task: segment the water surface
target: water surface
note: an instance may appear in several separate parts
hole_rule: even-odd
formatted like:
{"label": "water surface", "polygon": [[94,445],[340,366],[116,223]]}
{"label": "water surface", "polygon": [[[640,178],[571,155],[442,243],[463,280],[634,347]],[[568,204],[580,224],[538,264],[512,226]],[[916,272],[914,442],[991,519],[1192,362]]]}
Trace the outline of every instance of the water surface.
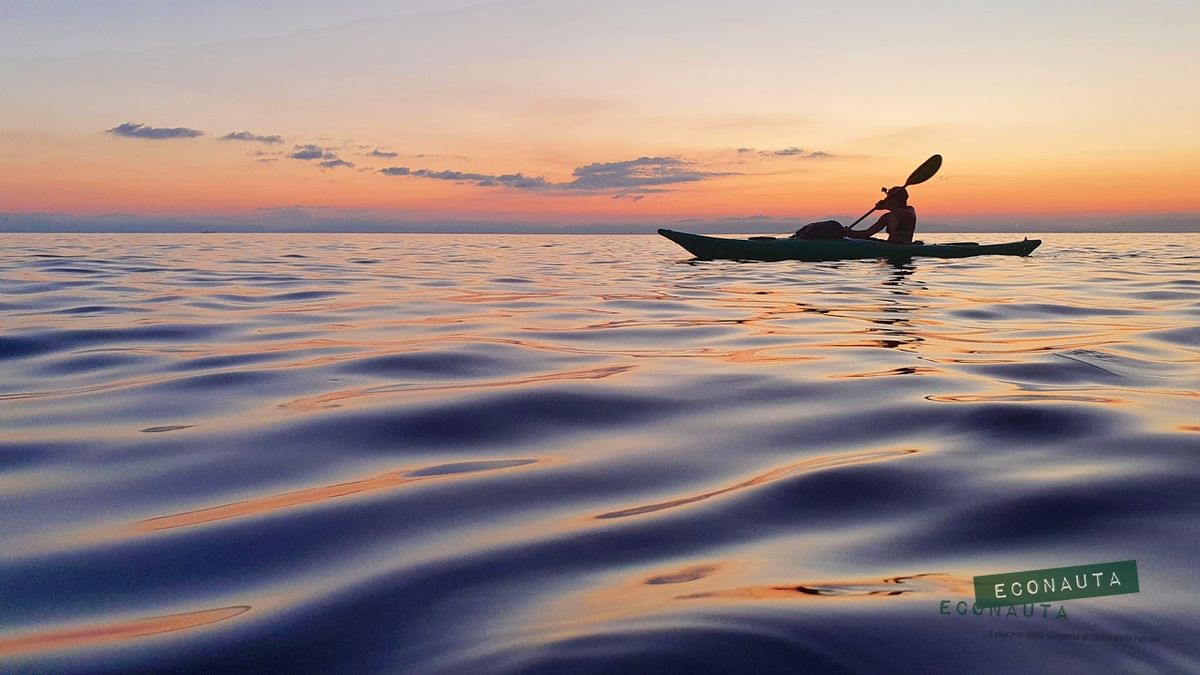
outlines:
{"label": "water surface", "polygon": [[[671,243],[655,236],[211,235],[4,235],[0,261],[0,665],[21,672],[241,671],[400,672],[840,672],[1055,669],[1183,672],[1200,670],[1196,560],[1200,538],[1200,235],[1050,235],[1033,257],[824,263],[695,262]],[[1141,593],[1053,604],[1049,616],[958,615],[976,574],[1137,559]],[[1147,642],[1062,639],[1052,633],[1151,637]]]}

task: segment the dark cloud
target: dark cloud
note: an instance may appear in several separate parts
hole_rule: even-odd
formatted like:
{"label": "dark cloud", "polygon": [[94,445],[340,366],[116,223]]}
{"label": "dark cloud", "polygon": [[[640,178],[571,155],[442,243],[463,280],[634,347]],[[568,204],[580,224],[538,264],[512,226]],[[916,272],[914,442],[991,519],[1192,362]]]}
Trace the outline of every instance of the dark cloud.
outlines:
{"label": "dark cloud", "polygon": [[526,176],[520,173],[496,176],[495,180],[501,184],[521,189],[539,189],[547,187],[549,185],[544,177],[536,177]]}
{"label": "dark cloud", "polygon": [[378,172],[390,176],[416,176],[430,179],[472,183],[482,187],[505,186],[526,189],[535,189],[549,185],[543,177],[529,177],[520,173],[498,175],[474,173],[450,170],[436,171],[428,169],[413,170],[407,167],[386,167]]}
{"label": "dark cloud", "polygon": [[293,159],[305,161],[317,161],[317,165],[323,169],[329,169],[341,167],[353,168],[356,164],[339,158],[334,149],[312,144],[297,144],[287,156]]}
{"label": "dark cloud", "polygon": [[126,122],[116,127],[106,130],[106,133],[124,137],[157,140],[183,138],[193,138],[203,135],[203,131],[183,127],[169,128],[152,127],[141,123]]}
{"label": "dark cloud", "polygon": [[335,154],[320,146],[309,144],[304,145],[298,145],[294,146],[294,152],[288,156],[294,159],[301,160],[335,159],[337,158]]}
{"label": "dark cloud", "polygon": [[611,199],[616,200],[628,199],[633,202],[639,201],[645,197],[645,194],[638,193],[634,194],[628,193],[619,193],[613,195]]}
{"label": "dark cloud", "polygon": [[643,157],[637,159],[618,162],[596,163],[576,168],[573,172],[575,180],[561,186],[570,189],[598,190],[638,188],[700,181],[705,179],[729,174],[695,170],[692,164],[678,157]]}
{"label": "dark cloud", "polygon": [[790,147],[767,153],[776,156],[800,157],[801,158],[812,159],[832,157],[832,155],[823,151],[809,151],[796,147]]}
{"label": "dark cloud", "polygon": [[743,147],[736,150],[739,155],[747,155],[787,157],[795,157],[805,159],[816,159],[833,157],[832,154],[822,151],[807,151],[800,147],[793,146],[775,150],[756,150],[752,148]]}
{"label": "dark cloud", "polygon": [[393,158],[398,157],[399,153],[380,150],[381,149],[375,149],[366,155],[370,157],[385,158]]}
{"label": "dark cloud", "polygon": [[466,173],[459,171],[443,170],[445,171],[434,171],[422,169],[417,171],[413,172],[414,175],[441,180],[464,181],[470,180],[471,181],[488,180],[493,177],[484,174],[470,173]]}
{"label": "dark cloud", "polygon": [[239,141],[264,143],[270,145],[281,144],[285,141],[280,135],[260,135],[247,131],[240,132],[232,132],[216,139],[222,141]]}
{"label": "dark cloud", "polygon": [[575,168],[573,172],[574,181],[553,183],[540,176],[528,176],[522,173],[504,174],[486,174],[451,170],[411,169],[407,167],[387,167],[378,172],[390,176],[410,176],[469,183],[482,187],[503,186],[528,190],[599,191],[620,190],[623,198],[630,198],[633,193],[665,192],[662,186],[699,181],[714,177],[732,175],[728,173],[702,171],[695,169],[692,163],[677,157],[641,157],[633,160],[605,163],[595,163]]}
{"label": "dark cloud", "polygon": [[473,183],[481,187],[504,186],[522,189],[537,189],[544,188],[550,185],[543,177],[529,177],[521,173],[494,175],[447,170],[443,171],[434,171],[426,169],[411,171],[411,175],[434,179]]}

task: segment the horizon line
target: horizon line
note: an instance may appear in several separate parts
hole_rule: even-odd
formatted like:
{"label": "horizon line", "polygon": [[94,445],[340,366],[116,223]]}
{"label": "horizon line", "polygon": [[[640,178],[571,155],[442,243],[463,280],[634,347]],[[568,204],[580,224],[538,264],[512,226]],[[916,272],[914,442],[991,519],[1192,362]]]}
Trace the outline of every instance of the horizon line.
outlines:
{"label": "horizon line", "polygon": [[[394,218],[380,211],[314,209],[285,207],[265,213],[229,216],[209,215],[158,216],[120,213],[85,215],[45,212],[22,213],[0,212],[0,233],[370,233],[457,234],[573,234],[655,233],[660,227],[700,233],[751,234],[794,231],[806,223],[824,220],[851,221],[849,216],[832,214],[786,217],[756,215],[740,217],[695,218],[630,221],[524,221],[514,218],[490,220],[466,218],[415,218],[408,214]],[[919,224],[919,231],[930,233],[988,233],[1054,232],[1075,233],[1160,232],[1165,233],[1200,232],[1200,213],[1176,213],[1114,214],[965,216],[955,224],[941,218]]]}

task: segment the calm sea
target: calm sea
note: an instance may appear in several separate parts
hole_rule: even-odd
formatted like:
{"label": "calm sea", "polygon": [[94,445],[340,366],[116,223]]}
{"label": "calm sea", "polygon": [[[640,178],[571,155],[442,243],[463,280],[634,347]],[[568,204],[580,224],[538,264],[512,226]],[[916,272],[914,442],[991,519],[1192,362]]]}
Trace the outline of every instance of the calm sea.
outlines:
{"label": "calm sea", "polygon": [[[6,235],[0,243],[0,672],[623,672],[1198,672],[1200,657],[1200,235],[1049,235],[1032,257],[824,263],[698,262],[657,236],[249,235]],[[973,575],[1136,559],[1141,592],[1028,607],[1000,617],[971,610]]]}

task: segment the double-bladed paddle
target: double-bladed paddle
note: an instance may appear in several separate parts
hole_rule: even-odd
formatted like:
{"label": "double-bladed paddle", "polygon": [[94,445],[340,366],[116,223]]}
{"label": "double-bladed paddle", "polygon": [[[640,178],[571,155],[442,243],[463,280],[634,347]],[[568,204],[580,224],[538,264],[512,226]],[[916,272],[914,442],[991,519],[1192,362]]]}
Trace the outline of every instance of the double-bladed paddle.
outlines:
{"label": "double-bladed paddle", "polygon": [[[942,162],[942,158],[940,154],[935,154],[913,171],[902,187],[906,187],[922,183],[928,180],[934,176],[940,168]],[[851,229],[878,209],[878,207],[874,207],[867,212],[848,227]]]}

